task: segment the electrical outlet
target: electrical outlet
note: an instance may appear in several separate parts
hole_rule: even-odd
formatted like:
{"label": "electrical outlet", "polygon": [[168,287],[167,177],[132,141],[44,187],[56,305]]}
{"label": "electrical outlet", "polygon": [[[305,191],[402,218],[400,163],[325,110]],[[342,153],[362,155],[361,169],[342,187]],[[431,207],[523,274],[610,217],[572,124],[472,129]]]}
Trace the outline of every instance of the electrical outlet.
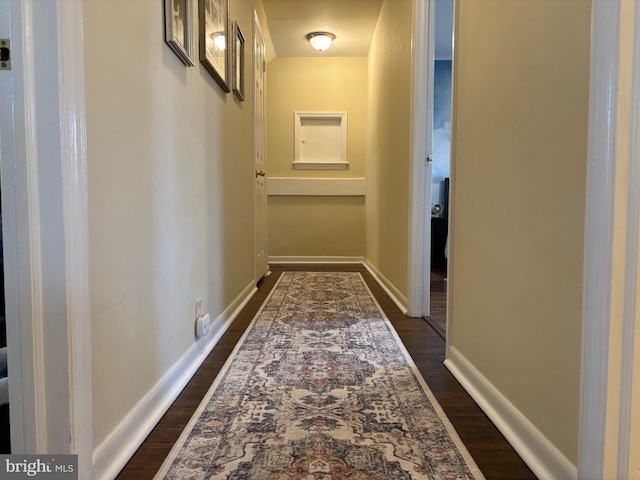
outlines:
{"label": "electrical outlet", "polygon": [[210,322],[210,314],[204,314],[206,315],[199,316],[196,321],[196,335],[199,337],[207,336],[209,334]]}
{"label": "electrical outlet", "polygon": [[202,298],[197,298],[195,304],[195,314],[196,319],[200,317],[202,314]]}

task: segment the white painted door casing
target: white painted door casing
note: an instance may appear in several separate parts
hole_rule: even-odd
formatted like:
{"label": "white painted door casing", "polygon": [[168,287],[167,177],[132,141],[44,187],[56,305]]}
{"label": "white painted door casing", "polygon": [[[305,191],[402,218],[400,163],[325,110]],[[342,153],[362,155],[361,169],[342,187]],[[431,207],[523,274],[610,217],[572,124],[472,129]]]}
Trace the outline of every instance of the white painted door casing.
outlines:
{"label": "white painted door casing", "polygon": [[19,412],[11,416],[16,430],[11,439],[16,453],[77,453],[79,457],[79,479],[91,479],[92,447],[91,376],[91,349],[88,271],[86,153],[82,0],[1,0],[2,15],[9,7],[11,22],[14,155],[2,155],[3,224],[5,237],[5,274],[9,343],[21,346],[9,350],[9,370],[12,407],[19,407]]}
{"label": "white painted door casing", "polygon": [[435,0],[415,0],[413,10],[414,29],[413,33],[412,112],[412,143],[411,147],[412,157],[410,196],[409,272],[408,315],[414,317],[428,316],[430,312],[431,228],[431,164],[425,160],[432,157],[433,102],[434,98],[435,24]]}

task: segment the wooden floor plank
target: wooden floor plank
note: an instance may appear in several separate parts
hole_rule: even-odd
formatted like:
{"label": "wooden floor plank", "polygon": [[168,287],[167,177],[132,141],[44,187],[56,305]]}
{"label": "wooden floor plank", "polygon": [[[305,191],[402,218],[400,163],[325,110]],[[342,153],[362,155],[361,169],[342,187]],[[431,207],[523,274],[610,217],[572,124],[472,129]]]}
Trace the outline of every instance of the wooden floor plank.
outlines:
{"label": "wooden floor plank", "polygon": [[487,480],[536,480],[533,474],[491,422],[443,365],[445,346],[443,338],[424,320],[405,317],[393,302],[367,271],[361,265],[272,265],[272,275],[262,280],[257,292],[216,346],[181,394],[118,476],[118,480],[147,480],[153,477],[176,441],[227,358],[283,271],[359,271],[393,325],[433,393]]}
{"label": "wooden floor plank", "polygon": [[430,315],[424,319],[431,325],[444,341],[446,338],[446,310],[447,290],[446,271],[442,270],[436,270],[431,272],[430,292]]}

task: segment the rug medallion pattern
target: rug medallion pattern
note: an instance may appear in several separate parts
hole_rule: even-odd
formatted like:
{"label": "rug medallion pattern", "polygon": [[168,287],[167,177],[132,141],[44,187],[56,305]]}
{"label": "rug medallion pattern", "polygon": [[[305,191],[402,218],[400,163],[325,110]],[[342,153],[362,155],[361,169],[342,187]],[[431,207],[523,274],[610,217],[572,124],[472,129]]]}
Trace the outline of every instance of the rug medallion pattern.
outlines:
{"label": "rug medallion pattern", "polygon": [[438,479],[445,480],[483,478],[440,409],[359,273],[286,272],[282,276],[215,382],[181,438],[156,477],[169,479],[288,480],[381,480]]}

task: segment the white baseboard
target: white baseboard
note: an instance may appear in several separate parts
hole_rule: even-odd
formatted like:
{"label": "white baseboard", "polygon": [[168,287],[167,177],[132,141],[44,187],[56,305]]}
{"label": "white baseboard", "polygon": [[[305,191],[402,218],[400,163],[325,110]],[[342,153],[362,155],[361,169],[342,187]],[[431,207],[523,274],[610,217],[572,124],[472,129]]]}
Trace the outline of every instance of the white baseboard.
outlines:
{"label": "white baseboard", "polygon": [[326,264],[364,264],[364,257],[338,256],[270,256],[268,260],[270,264],[292,264],[296,263],[301,264],[309,263]]}
{"label": "white baseboard", "polygon": [[364,259],[363,265],[369,272],[397,306],[403,314],[407,315],[408,309],[408,304],[407,297],[398,290],[393,283],[388,280],[368,259]]}
{"label": "white baseboard", "polygon": [[496,426],[537,477],[542,480],[577,480],[577,469],[530,421],[452,345],[449,350],[445,365],[469,394]]}
{"label": "white baseboard", "polygon": [[103,443],[93,451],[93,471],[92,478],[98,480],[113,480],[143,442],[181,392],[225,332],[258,289],[252,281],[212,324],[212,332],[206,342],[201,341],[195,342],[143,398],[138,403],[111,433]]}

